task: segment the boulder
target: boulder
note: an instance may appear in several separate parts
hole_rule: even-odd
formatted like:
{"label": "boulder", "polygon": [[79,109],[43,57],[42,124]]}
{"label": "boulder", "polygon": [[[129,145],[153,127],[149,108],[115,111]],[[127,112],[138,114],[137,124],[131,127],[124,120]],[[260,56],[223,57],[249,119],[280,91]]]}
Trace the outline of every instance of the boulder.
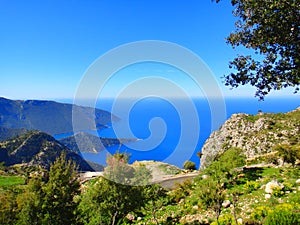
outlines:
{"label": "boulder", "polygon": [[278,188],[283,189],[284,187],[284,185],[276,181],[272,181],[268,183],[267,183],[265,187],[265,192],[269,194],[272,194],[274,189],[276,188],[276,189]]}
{"label": "boulder", "polygon": [[225,200],[222,204],[222,205],[224,208],[228,208],[230,206],[231,202],[229,200]]}

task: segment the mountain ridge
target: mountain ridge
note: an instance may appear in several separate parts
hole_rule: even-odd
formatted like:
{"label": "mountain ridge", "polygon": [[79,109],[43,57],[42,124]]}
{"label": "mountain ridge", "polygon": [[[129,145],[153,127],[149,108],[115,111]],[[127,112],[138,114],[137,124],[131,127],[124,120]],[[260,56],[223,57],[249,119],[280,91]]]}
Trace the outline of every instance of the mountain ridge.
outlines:
{"label": "mountain ridge", "polygon": [[29,166],[39,166],[46,169],[50,169],[50,166],[61,153],[65,152],[68,160],[70,159],[76,163],[78,167],[78,170],[85,171],[93,171],[93,168],[78,154],[57,141],[51,136],[43,132],[39,131],[30,131],[26,133],[8,141],[0,142],[0,161],[5,163],[5,165],[9,166],[17,164],[26,164]]}
{"label": "mountain ridge", "polygon": [[85,107],[72,104],[55,102],[56,101],[36,100],[12,100],[0,97],[0,126],[7,128],[22,128],[30,130],[39,130],[52,135],[73,132],[73,120],[72,115],[76,114],[79,121],[78,124],[80,130],[92,130],[105,128],[110,123],[119,119],[106,110],[96,109],[89,107]]}

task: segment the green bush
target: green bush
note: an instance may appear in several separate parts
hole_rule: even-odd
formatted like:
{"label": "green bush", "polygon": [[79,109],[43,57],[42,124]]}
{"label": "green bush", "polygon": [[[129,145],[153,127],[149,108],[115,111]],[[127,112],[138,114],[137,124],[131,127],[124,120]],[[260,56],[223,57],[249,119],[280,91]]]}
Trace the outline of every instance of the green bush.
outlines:
{"label": "green bush", "polygon": [[212,225],[222,225],[235,224],[235,221],[233,216],[229,214],[225,214],[225,215],[220,216],[218,220],[219,221],[214,221],[214,222],[210,224]]}
{"label": "green bush", "polygon": [[190,161],[185,161],[184,165],[183,166],[185,170],[196,170],[196,164],[194,162]]}
{"label": "green bush", "polygon": [[247,181],[245,185],[244,186],[244,187],[248,193],[252,193],[251,192],[256,190],[260,188],[260,184],[258,182],[254,181]]}
{"label": "green bush", "polygon": [[272,195],[276,197],[280,197],[284,195],[285,193],[281,187],[277,186],[275,187],[273,187],[272,191],[273,189]]}
{"label": "green bush", "polygon": [[290,205],[285,204],[283,205],[277,206],[274,211],[271,211],[266,218],[263,224],[266,225],[296,225],[300,224],[300,211],[295,209],[294,208],[294,207]]}
{"label": "green bush", "polygon": [[251,217],[252,219],[257,221],[261,221],[268,215],[268,211],[270,210],[268,207],[264,206],[259,206],[257,207],[256,207],[254,211],[251,213]]}

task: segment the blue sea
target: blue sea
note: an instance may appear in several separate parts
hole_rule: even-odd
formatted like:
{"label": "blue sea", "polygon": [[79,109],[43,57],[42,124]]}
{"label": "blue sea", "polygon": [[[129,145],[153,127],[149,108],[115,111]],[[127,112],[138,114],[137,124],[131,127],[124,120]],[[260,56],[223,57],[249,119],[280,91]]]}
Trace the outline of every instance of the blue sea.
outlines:
{"label": "blue sea", "polygon": [[[98,100],[95,107],[109,111],[121,119],[118,122],[111,124],[109,128],[97,131],[89,131],[89,132],[102,137],[119,138],[134,138],[138,139],[136,142],[124,143],[120,146],[113,146],[100,153],[81,153],[85,159],[105,165],[106,155],[113,154],[118,150],[130,154],[130,163],[142,160],[153,160],[166,162],[177,166],[181,168],[186,160],[191,160],[199,167],[200,161],[197,152],[201,151],[202,146],[211,133],[213,131],[219,128],[232,114],[237,113],[257,114],[260,111],[267,113],[272,113],[287,112],[295,109],[300,106],[300,99],[296,98],[269,98],[264,101],[260,101],[254,98],[229,98],[225,99],[224,109],[219,105],[213,103],[212,100],[192,98],[192,101],[183,99],[164,99],[152,97],[148,97],[135,102],[131,99],[124,99],[120,100],[116,103],[111,99]],[[60,138],[68,135],[59,135],[55,138]]]}

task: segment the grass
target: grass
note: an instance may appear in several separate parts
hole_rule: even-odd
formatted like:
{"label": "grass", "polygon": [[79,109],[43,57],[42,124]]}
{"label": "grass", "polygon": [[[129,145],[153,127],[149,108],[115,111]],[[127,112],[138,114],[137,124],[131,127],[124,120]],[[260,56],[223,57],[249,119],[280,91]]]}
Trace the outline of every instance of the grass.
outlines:
{"label": "grass", "polygon": [[5,187],[10,186],[21,185],[25,183],[25,181],[23,177],[17,176],[0,176],[0,187]]}

